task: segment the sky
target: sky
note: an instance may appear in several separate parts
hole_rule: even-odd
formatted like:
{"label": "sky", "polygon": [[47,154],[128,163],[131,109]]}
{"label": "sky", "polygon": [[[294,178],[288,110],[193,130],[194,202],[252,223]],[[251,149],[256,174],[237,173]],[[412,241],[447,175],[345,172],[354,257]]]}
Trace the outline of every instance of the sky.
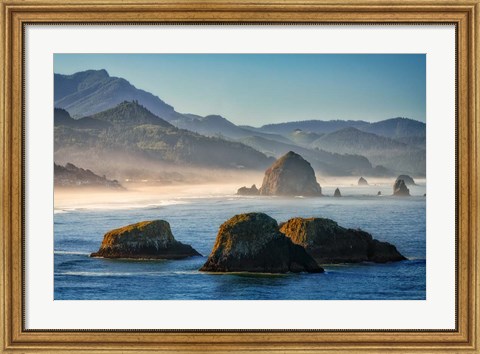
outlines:
{"label": "sky", "polygon": [[90,69],[106,69],[110,75],[127,79],[133,85],[157,96],[181,113],[191,113],[199,115],[220,114],[236,124],[258,126],[270,123],[316,119],[325,120],[343,119],[362,120],[373,122],[395,117],[405,117],[425,122],[426,112],[426,56],[422,54],[54,54],[54,73],[69,74]]}

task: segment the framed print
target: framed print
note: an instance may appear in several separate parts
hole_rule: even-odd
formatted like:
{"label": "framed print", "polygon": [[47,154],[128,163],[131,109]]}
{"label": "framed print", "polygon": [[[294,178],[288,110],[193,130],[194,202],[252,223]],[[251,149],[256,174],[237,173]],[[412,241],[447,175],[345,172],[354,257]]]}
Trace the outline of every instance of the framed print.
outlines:
{"label": "framed print", "polygon": [[478,83],[478,0],[450,3],[419,1],[393,5],[367,1],[331,2],[267,1],[247,3],[174,1],[149,4],[138,1],[79,2],[15,1],[1,1],[3,82],[2,91],[2,232],[2,352],[248,352],[383,352],[387,351],[478,353]]}

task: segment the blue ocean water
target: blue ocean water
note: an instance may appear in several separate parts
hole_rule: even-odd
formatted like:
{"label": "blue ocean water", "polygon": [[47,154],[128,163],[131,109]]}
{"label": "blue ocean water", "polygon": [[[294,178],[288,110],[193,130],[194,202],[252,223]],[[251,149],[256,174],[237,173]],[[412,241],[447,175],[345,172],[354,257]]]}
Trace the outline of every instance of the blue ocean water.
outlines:
{"label": "blue ocean water", "polygon": [[[342,188],[343,198],[292,198],[217,196],[190,198],[180,198],[155,205],[115,207],[56,209],[54,217],[54,300],[148,300],[289,300],[366,299],[370,300],[395,299],[426,299],[426,199],[423,195],[425,186],[411,188],[415,193],[411,198],[397,198],[389,196],[376,196],[377,187],[365,188]],[[331,218],[344,227],[359,228],[369,232],[377,239],[393,243],[408,260],[389,264],[359,264],[325,265],[325,274],[289,274],[279,275],[257,274],[215,274],[198,272],[212,249],[219,226],[235,214],[254,211],[267,213],[280,223],[294,216]],[[99,249],[105,232],[131,223],[162,218],[168,221],[177,240],[191,245],[204,256],[181,260],[115,260],[90,258],[89,254]]]}

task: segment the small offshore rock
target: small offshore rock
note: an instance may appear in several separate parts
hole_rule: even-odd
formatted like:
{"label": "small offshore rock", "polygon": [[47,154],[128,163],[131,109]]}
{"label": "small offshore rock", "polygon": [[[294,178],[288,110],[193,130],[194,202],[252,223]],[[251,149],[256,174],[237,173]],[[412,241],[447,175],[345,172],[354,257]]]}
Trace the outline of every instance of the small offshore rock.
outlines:
{"label": "small offshore rock", "polygon": [[116,229],[110,231],[105,234],[100,249],[96,252],[92,253],[90,257],[117,258],[150,259],[178,259],[201,255],[189,245],[176,241],[171,231],[169,223],[163,220],[155,220],[153,221],[145,221],[129,225]]}
{"label": "small offshore rock", "polygon": [[382,195],[381,191],[378,191],[377,194],[377,196],[381,196]]}
{"label": "small offshore rock", "polygon": [[341,193],[339,189],[340,188],[336,188],[335,192],[334,190],[334,195],[332,196],[337,197],[341,197]]}
{"label": "small offshore rock", "polygon": [[369,185],[366,179],[362,177],[360,177],[358,181],[358,185],[361,186],[367,186]]}
{"label": "small offshore rock", "polygon": [[393,189],[393,195],[396,196],[410,196],[410,192],[406,185],[404,181],[400,179],[401,180],[396,180]]}
{"label": "small offshore rock", "polygon": [[251,196],[255,196],[260,194],[260,192],[257,188],[255,184],[254,184],[249,188],[245,186],[238,189],[237,194],[238,195]]}
{"label": "small offshore rock", "polygon": [[405,184],[405,185],[409,186],[412,185],[416,185],[415,181],[414,180],[411,176],[407,175],[401,175],[399,176],[398,176],[395,182],[397,182],[399,180],[403,180]]}
{"label": "small offshore rock", "polygon": [[324,271],[306,251],[303,247],[295,244],[279,231],[279,227],[276,220],[263,213],[248,213],[236,215],[221,225],[212,251],[205,264],[201,267],[199,271],[218,272],[254,272],[269,273],[304,272],[319,273]]}

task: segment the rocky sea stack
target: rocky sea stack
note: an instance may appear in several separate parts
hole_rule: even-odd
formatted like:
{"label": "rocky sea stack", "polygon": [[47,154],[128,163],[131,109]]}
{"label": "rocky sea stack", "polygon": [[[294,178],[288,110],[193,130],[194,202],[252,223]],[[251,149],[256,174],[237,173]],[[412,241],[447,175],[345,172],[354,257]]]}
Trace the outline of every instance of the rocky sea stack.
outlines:
{"label": "rocky sea stack", "polygon": [[416,184],[414,180],[411,176],[407,175],[401,175],[399,176],[398,176],[395,182],[400,181],[398,180],[403,180],[407,186],[413,185],[417,185]]}
{"label": "rocky sea stack", "polygon": [[376,240],[367,232],[360,230],[348,229],[340,226],[333,220],[322,218],[294,218],[281,225],[280,231],[288,237],[296,244],[303,246],[310,255],[316,260],[318,264],[343,263],[353,263],[367,261],[372,262],[381,263],[405,260],[406,258],[398,252],[395,246],[389,243]]}
{"label": "rocky sea stack", "polygon": [[360,177],[358,181],[358,185],[361,186],[367,186],[369,185],[366,179],[362,177]]}
{"label": "rocky sea stack", "polygon": [[237,195],[252,196],[259,195],[260,193],[259,189],[257,188],[255,184],[254,184],[249,188],[245,186],[238,189],[237,194]]}
{"label": "rocky sea stack", "polygon": [[400,179],[397,179],[394,184],[393,191],[393,195],[396,196],[410,196],[410,192],[405,183],[404,180]]}
{"label": "rocky sea stack", "polygon": [[308,272],[317,273],[324,271],[305,250],[302,246],[297,245],[280,232],[276,220],[263,213],[249,213],[236,215],[221,225],[212,252],[200,271],[219,272],[258,272],[265,273]]}
{"label": "rocky sea stack", "polygon": [[342,196],[340,191],[339,188],[336,188],[334,192],[334,195],[332,196],[336,197],[340,197]]}
{"label": "rocky sea stack", "polygon": [[115,229],[105,234],[100,249],[96,252],[91,254],[91,257],[116,258],[151,259],[179,259],[191,256],[199,256],[200,254],[189,245],[176,241],[172,233],[168,222],[161,220],[155,220],[153,221],[145,221]]}
{"label": "rocky sea stack", "polygon": [[295,196],[322,196],[321,188],[316,179],[315,173],[309,162],[303,159],[300,155],[290,151],[276,161],[266,171],[260,191],[260,195]]}

